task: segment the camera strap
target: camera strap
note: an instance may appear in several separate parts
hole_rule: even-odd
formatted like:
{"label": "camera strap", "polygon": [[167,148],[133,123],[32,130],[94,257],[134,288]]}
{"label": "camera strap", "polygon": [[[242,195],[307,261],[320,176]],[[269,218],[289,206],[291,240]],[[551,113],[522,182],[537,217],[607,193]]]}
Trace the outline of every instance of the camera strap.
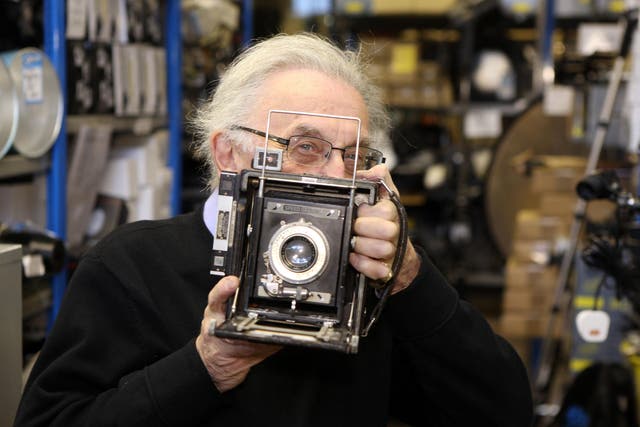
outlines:
{"label": "camera strap", "polygon": [[380,315],[395,283],[403,261],[408,241],[408,223],[406,211],[397,194],[388,186],[384,180],[380,180],[380,184],[384,187],[389,195],[390,199],[394,204],[398,212],[400,227],[397,248],[391,268],[392,274],[391,279],[386,282],[376,282],[380,285],[377,287],[375,283],[371,285],[376,287],[376,294],[379,298],[377,303],[374,307],[368,322],[362,332],[361,336],[366,337]]}

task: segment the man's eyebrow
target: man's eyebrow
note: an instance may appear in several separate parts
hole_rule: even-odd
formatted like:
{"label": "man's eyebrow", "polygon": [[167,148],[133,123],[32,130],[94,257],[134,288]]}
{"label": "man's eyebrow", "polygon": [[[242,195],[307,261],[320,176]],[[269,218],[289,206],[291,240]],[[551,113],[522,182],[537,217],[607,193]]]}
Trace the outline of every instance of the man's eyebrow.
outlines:
{"label": "man's eyebrow", "polygon": [[322,132],[315,127],[307,124],[302,123],[295,126],[292,130],[291,136],[299,135],[302,136],[311,136],[326,139]]}
{"label": "man's eyebrow", "polygon": [[[367,137],[361,137],[360,140],[360,146],[369,147],[371,144],[371,140]],[[355,141],[353,145],[355,146]]]}
{"label": "man's eyebrow", "polygon": [[[321,139],[326,140],[331,142],[320,130],[313,126],[302,123],[304,124],[299,124],[294,127],[291,134],[293,136],[309,136],[316,137]],[[369,146],[371,142],[369,138],[361,136],[360,141],[360,146]],[[353,146],[357,145],[355,140],[348,146]]]}

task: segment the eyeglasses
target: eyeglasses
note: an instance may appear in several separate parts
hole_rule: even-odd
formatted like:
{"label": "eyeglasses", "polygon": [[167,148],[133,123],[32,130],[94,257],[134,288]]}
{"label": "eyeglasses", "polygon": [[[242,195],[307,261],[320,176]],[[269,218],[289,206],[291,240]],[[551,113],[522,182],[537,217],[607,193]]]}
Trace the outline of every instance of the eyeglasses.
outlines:
{"label": "eyeglasses", "polygon": [[[307,166],[321,166],[327,163],[333,149],[342,152],[342,157],[345,167],[346,173],[353,173],[354,167],[358,170],[367,170],[385,161],[382,151],[365,146],[360,146],[358,151],[355,146],[351,146],[343,148],[334,147],[331,143],[323,139],[311,136],[302,135],[292,136],[288,139],[266,134],[265,132],[242,126],[234,125],[231,129],[249,132],[277,143],[286,146],[286,155],[288,159],[300,165]],[[358,152],[356,161],[356,151]]]}

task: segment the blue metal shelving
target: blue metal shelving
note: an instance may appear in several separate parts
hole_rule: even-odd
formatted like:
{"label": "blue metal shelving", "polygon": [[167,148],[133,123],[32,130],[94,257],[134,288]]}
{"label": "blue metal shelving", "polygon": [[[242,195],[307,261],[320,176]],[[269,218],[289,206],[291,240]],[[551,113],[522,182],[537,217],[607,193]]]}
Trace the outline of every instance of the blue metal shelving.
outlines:
{"label": "blue metal shelving", "polygon": [[253,10],[253,0],[242,0],[242,41],[244,46],[248,45],[253,37],[253,19],[254,15]]}
{"label": "blue metal shelving", "polygon": [[[51,150],[51,164],[47,178],[47,227],[62,239],[66,239],[66,174],[67,152],[66,122],[64,113],[60,133]],[[57,73],[60,82],[62,94],[66,94],[66,60],[65,37],[65,0],[44,0],[44,49]],[[52,279],[52,308],[48,327],[51,327],[59,309],[66,286],[67,278],[65,269]]]}
{"label": "blue metal shelving", "polygon": [[173,181],[170,202],[172,216],[181,213],[182,163],[182,87],[182,65],[181,15],[180,0],[167,0],[165,30],[166,36],[165,41],[167,64],[167,93],[169,132],[168,166],[173,169]]}
{"label": "blue metal shelving", "polygon": [[[174,180],[171,192],[171,214],[179,214],[179,207],[181,183],[181,140],[182,136],[181,85],[181,69],[182,53],[180,23],[180,0],[166,0],[167,9],[165,26],[166,34],[167,64],[167,88],[169,135],[169,153],[168,165],[174,170]],[[66,118],[63,117],[60,134],[51,151],[51,164],[47,178],[47,227],[61,239],[66,239],[66,191],[67,143]],[[65,37],[65,20],[66,0],[44,0],[44,49],[55,69],[60,80],[62,93],[66,95],[66,60]],[[49,327],[54,323],[67,285],[67,275],[64,271],[53,278],[52,287],[53,299]]]}
{"label": "blue metal shelving", "polygon": [[[168,165],[173,171],[173,183],[171,191],[171,215],[180,214],[180,201],[182,165],[181,153],[182,149],[182,69],[181,11],[180,0],[166,0],[165,42],[167,65],[167,88],[169,143]],[[67,145],[66,118],[63,117],[60,134],[51,151],[51,164],[47,178],[47,227],[62,239],[66,239],[66,199],[67,195],[66,184]],[[65,20],[66,0],[44,0],[44,49],[55,69],[60,80],[62,93],[66,95],[66,59],[65,36]],[[67,275],[65,270],[54,277],[52,285],[53,301],[49,325],[50,328],[57,315],[67,285]],[[253,37],[253,0],[242,0],[242,34],[243,44],[247,45]]]}

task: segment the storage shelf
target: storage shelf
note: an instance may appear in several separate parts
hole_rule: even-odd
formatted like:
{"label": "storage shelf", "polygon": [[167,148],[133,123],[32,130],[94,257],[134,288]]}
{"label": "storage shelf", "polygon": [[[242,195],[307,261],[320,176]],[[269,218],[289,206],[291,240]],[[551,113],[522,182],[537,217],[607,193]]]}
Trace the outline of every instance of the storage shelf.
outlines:
{"label": "storage shelf", "polygon": [[169,122],[167,117],[119,117],[111,115],[71,115],[67,117],[67,132],[70,134],[76,134],[82,125],[96,126],[101,125],[107,125],[111,126],[114,132],[127,132],[136,135],[146,135],[159,128],[166,128]]}
{"label": "storage shelf", "polygon": [[351,28],[396,28],[419,27],[447,27],[452,28],[459,27],[497,8],[498,4],[497,0],[476,0],[465,4],[459,5],[439,12],[426,10],[415,12],[411,10],[396,12],[373,12],[364,8],[364,3],[361,11],[350,13],[348,11],[340,10],[335,11],[334,16],[337,20],[348,22]]}
{"label": "storage shelf", "polygon": [[474,110],[497,110],[504,116],[517,116],[526,110],[534,103],[543,97],[540,92],[532,91],[522,97],[510,102],[474,102],[462,103],[458,102],[446,107],[439,108],[411,106],[401,106],[388,103],[388,107],[393,110],[406,111],[412,111],[436,115],[449,116],[460,116]]}
{"label": "storage shelf", "polygon": [[37,173],[46,171],[50,165],[49,156],[44,156],[33,159],[24,157],[20,155],[8,155],[0,160],[0,179],[14,178],[19,176]]}

